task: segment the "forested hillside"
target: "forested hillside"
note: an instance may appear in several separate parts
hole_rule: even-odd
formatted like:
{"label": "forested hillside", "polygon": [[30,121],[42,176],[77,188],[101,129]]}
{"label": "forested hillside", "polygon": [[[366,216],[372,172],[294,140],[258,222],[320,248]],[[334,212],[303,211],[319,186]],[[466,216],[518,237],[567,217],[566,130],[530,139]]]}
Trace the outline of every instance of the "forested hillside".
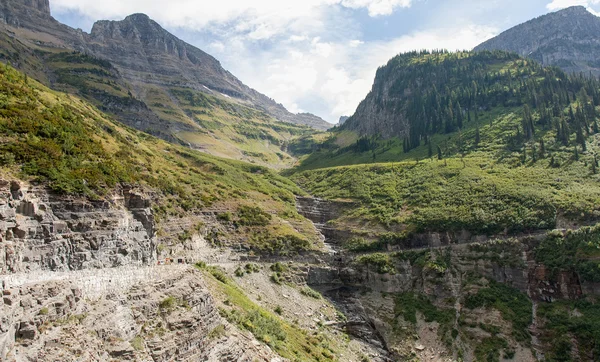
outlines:
{"label": "forested hillside", "polygon": [[351,118],[328,139],[314,146],[318,151],[304,160],[293,173],[292,178],[311,193],[332,199],[358,200],[363,207],[353,211],[343,223],[367,219],[395,230],[469,230],[476,233],[519,232],[558,227],[564,219],[586,222],[598,219],[599,192],[598,183],[598,112],[600,83],[595,79],[569,75],[556,68],[544,68],[534,62],[503,52],[461,53],[434,52],[414,52],[397,56],[378,72],[373,90]]}

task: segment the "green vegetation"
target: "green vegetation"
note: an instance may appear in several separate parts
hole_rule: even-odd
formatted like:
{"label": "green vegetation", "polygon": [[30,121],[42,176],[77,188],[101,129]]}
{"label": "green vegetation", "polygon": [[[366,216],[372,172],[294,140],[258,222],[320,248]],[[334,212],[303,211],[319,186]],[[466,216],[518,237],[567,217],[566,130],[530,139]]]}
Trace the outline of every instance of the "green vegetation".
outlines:
{"label": "green vegetation", "polygon": [[524,244],[517,239],[499,239],[479,244],[473,244],[468,246],[469,250],[478,254],[472,257],[473,260],[488,260],[500,266],[517,267],[525,267],[525,262],[523,259],[523,253],[525,249]]}
{"label": "green vegetation", "polygon": [[166,298],[159,303],[159,308],[162,310],[167,311],[171,311],[176,308],[177,304],[177,300],[174,297],[170,296]]}
{"label": "green vegetation", "polygon": [[475,351],[475,356],[477,361],[488,362],[500,362],[500,349],[508,349],[508,344],[506,340],[500,337],[496,336],[486,338],[476,346]]}
{"label": "green vegetation", "polygon": [[597,213],[600,202],[600,189],[595,178],[580,177],[588,173],[581,164],[565,170],[542,167],[521,167],[515,168],[496,163],[488,158],[472,156],[464,159],[450,159],[442,161],[351,166],[309,171],[291,176],[298,184],[316,196],[332,199],[355,199],[361,205],[345,215],[338,223],[354,220],[369,221],[374,224],[393,225],[402,225],[415,231],[455,231],[468,230],[476,233],[491,234],[503,231],[514,233],[528,230],[549,229],[555,226],[557,213],[562,213],[577,219],[591,218]]}
{"label": "green vegetation", "polygon": [[287,322],[278,315],[277,311],[272,312],[257,305],[248,298],[241,289],[228,279],[224,282],[216,279],[209,273],[205,273],[212,285],[227,301],[226,307],[220,308],[220,312],[230,323],[250,332],[259,340],[266,344],[283,357],[295,361],[333,361],[337,352],[331,346],[331,341],[319,332],[310,333]]}
{"label": "green vegetation", "polygon": [[359,265],[363,265],[373,269],[380,274],[396,274],[396,269],[393,260],[389,254],[379,253],[374,253],[376,254],[363,255],[356,258],[355,263]]}
{"label": "green vegetation", "polygon": [[438,333],[439,338],[449,347],[452,346],[453,341],[456,337],[457,331],[452,328],[455,319],[456,311],[452,308],[444,308],[434,305],[427,296],[409,292],[396,295],[394,311],[396,318],[401,317],[406,321],[416,326],[418,319],[417,313],[419,313],[427,323],[437,322],[439,324]]}
{"label": "green vegetation", "polygon": [[[544,320],[544,326],[543,341],[551,347],[551,352],[546,355],[546,360],[554,362],[562,361],[593,360],[597,358],[600,354],[600,305],[584,300],[573,302],[567,302],[563,301],[552,303],[540,304],[538,311],[538,316]],[[573,337],[577,342],[579,355],[574,357],[572,351],[573,341]]]}
{"label": "green vegetation", "polygon": [[322,298],[322,295],[317,291],[307,286],[308,287],[305,287],[300,290],[301,294],[317,300]]}
{"label": "green vegetation", "polygon": [[575,231],[568,231],[565,236],[559,232],[551,232],[547,236],[535,250],[535,257],[536,261],[543,264],[553,272],[555,278],[559,271],[569,271],[577,273],[582,281],[593,282],[600,282],[600,264],[598,260],[600,257],[600,224],[593,227],[585,227]]}
{"label": "green vegetation", "polygon": [[[102,199],[114,191],[119,184],[137,184],[154,193],[153,206],[158,223],[173,217],[180,217],[221,205],[238,208],[239,224],[259,229],[252,241],[258,250],[294,252],[313,248],[313,242],[319,239],[316,235],[311,236],[309,223],[296,213],[294,196],[303,193],[296,185],[267,168],[240,162],[222,159],[165,142],[141,132],[134,131],[111,120],[90,105],[66,95],[51,91],[7,66],[1,66],[0,71],[0,85],[4,91],[0,96],[0,135],[3,141],[0,145],[0,167],[14,176],[46,183],[50,188],[59,193],[83,195],[93,199]],[[190,238],[194,229],[177,236],[183,242]],[[232,221],[235,217],[219,215],[219,219]]]}
{"label": "green vegetation", "polygon": [[[517,233],[555,227],[557,215],[581,221],[597,218],[600,193],[597,171],[598,135],[598,107],[600,103],[600,83],[580,76],[568,76],[556,69],[543,68],[536,64],[506,53],[412,53],[399,56],[378,72],[379,85],[391,82],[394,90],[387,103],[376,104],[390,119],[407,121],[406,129],[394,125],[400,134],[360,136],[370,119],[350,119],[294,170],[289,172],[294,181],[313,195],[328,199],[354,200],[360,205],[333,223],[351,227],[359,223],[373,229],[383,226],[391,230],[404,230],[407,235],[427,231],[461,232],[465,230],[478,234]],[[353,249],[364,251],[372,246],[358,244]],[[378,89],[374,89],[373,102],[377,102]],[[370,117],[360,114],[360,107],[356,117]]]}
{"label": "green vegetation", "polygon": [[465,299],[465,307],[469,309],[482,308],[493,308],[501,312],[503,319],[512,323],[513,335],[518,342],[526,342],[530,340],[528,329],[532,322],[532,304],[530,300],[527,296],[516,289],[507,285],[491,281],[489,286],[480,290],[475,294],[469,294]]}
{"label": "green vegetation", "polygon": [[211,339],[219,339],[227,335],[225,328],[226,327],[222,324],[217,325],[210,333],[209,331],[208,338]]}
{"label": "green vegetation", "polygon": [[145,343],[144,338],[140,336],[135,336],[130,342],[131,346],[137,351],[143,351],[144,349]]}
{"label": "green vegetation", "polygon": [[271,222],[272,216],[268,213],[264,212],[261,208],[257,207],[253,207],[242,205],[238,210],[238,225],[245,226],[266,226]]}
{"label": "green vegetation", "polygon": [[453,322],[455,314],[454,310],[450,309],[441,309],[432,304],[430,300],[425,296],[412,293],[403,293],[396,296],[395,303],[395,312],[397,316],[402,316],[404,320],[413,324],[417,324],[417,312],[422,314],[426,322],[437,322],[441,325],[448,326]]}

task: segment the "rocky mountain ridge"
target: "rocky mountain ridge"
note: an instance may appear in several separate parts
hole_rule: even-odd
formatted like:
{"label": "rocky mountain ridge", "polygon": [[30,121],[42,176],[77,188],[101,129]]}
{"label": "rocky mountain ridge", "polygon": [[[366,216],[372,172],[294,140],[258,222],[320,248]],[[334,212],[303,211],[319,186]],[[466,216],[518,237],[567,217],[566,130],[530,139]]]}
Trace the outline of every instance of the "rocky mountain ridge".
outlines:
{"label": "rocky mountain ridge", "polygon": [[172,35],[146,15],[135,14],[120,21],[98,21],[89,34],[57,22],[50,14],[47,1],[31,1],[1,0],[0,5],[0,59],[23,71],[31,77],[55,89],[82,97],[126,125],[175,143],[179,143],[214,155],[253,162],[278,168],[293,162],[294,158],[287,153],[287,144],[296,136],[328,128],[332,126],[316,116],[304,114],[294,115],[272,99],[245,85],[228,71],[212,56]]}
{"label": "rocky mountain ridge", "polygon": [[475,47],[474,51],[491,50],[501,50],[514,52],[520,55],[537,61],[546,66],[557,66],[570,73],[579,73],[592,74],[596,76],[600,75],[600,65],[598,61],[600,54],[600,18],[591,13],[583,6],[575,6],[536,18],[525,23],[514,27],[487,41]]}

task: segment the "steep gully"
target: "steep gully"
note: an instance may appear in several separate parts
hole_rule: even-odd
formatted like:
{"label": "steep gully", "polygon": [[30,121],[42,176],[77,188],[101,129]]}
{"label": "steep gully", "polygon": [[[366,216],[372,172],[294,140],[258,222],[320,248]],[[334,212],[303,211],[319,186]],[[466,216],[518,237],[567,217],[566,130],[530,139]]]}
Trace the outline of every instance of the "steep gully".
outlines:
{"label": "steep gully", "polygon": [[439,300],[448,297],[454,298],[457,321],[460,315],[464,278],[471,271],[495,281],[511,285],[528,295],[532,302],[531,346],[538,360],[543,360],[543,346],[539,339],[541,325],[537,315],[538,303],[559,300],[576,300],[585,295],[598,295],[600,286],[594,283],[581,283],[577,273],[562,271],[555,280],[544,266],[536,263],[533,257],[533,249],[546,235],[545,231],[515,237],[518,242],[515,250],[502,252],[511,255],[516,262],[511,265],[504,265],[496,261],[489,260],[474,252],[471,246],[477,244],[484,246],[488,244],[492,245],[494,241],[484,236],[464,235],[441,235],[437,233],[416,236],[409,244],[413,246],[410,251],[449,251],[456,273],[447,273],[443,280],[429,280],[418,272],[410,264],[404,263],[396,275],[381,275],[368,269],[363,270],[351,262],[359,255],[347,255],[339,246],[339,242],[350,237],[353,233],[333,229],[326,223],[339,217],[344,209],[351,205],[312,198],[298,198],[297,203],[299,213],[312,221],[324,236],[325,242],[331,254],[322,267],[313,267],[307,277],[308,284],[320,291],[348,316],[347,332],[366,341],[379,348],[385,358],[395,358],[394,352],[389,347],[377,315],[365,309],[361,301],[360,294],[369,291],[388,293],[414,292],[428,294],[433,298]]}

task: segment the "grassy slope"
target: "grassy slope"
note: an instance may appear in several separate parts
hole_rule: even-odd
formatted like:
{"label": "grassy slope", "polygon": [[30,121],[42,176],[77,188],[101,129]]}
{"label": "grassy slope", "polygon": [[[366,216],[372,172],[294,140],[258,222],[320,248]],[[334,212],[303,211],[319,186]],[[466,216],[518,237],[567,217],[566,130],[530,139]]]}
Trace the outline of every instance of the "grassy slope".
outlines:
{"label": "grassy slope", "polygon": [[[308,223],[296,213],[294,195],[303,193],[296,185],[267,168],[237,161],[223,159],[168,143],[115,122],[84,101],[49,89],[7,66],[0,66],[0,86],[3,91],[0,98],[0,166],[3,172],[18,177],[47,183],[56,192],[71,194],[82,194],[92,198],[101,198],[111,193],[120,182],[137,184],[156,194],[155,207],[157,217],[162,220],[193,214],[203,210],[231,210],[236,213],[242,205],[257,206],[274,215],[266,225],[270,237],[279,239],[290,237],[295,244],[309,249],[317,238],[309,232]],[[291,224],[301,225],[302,235]]]}
{"label": "grassy slope", "polygon": [[[173,135],[182,142],[204,152],[218,156],[245,161],[278,169],[291,166],[295,162],[295,158],[287,152],[287,146],[294,138],[316,132],[308,127],[279,122],[264,113],[211,90],[200,92],[188,88],[170,87],[161,87],[145,84],[132,85],[127,83],[109,63],[80,53],[21,42],[4,34],[0,34],[0,59],[13,63],[30,76],[55,89],[80,96],[101,109],[106,101],[119,108],[138,107],[147,107],[163,121],[180,125],[181,132]],[[173,80],[166,79],[167,84]]]}
{"label": "grassy slope", "polygon": [[[407,153],[403,152],[402,142],[397,139],[377,140],[375,150],[359,153],[351,147],[359,137],[354,132],[347,130],[338,131],[329,139],[315,147],[317,151],[288,173],[301,187],[316,196],[332,199],[350,199],[358,201],[361,207],[337,221],[355,228],[367,228],[382,224],[391,230],[406,229],[413,231],[435,230],[448,231],[465,229],[480,233],[517,232],[529,230],[554,228],[558,218],[582,221],[597,220],[600,213],[600,177],[592,172],[592,164],[597,153],[599,136],[593,134],[588,137],[586,153],[578,145],[579,161],[574,156],[575,134],[571,135],[570,146],[565,146],[556,140],[556,130],[546,127],[536,126],[535,139],[514,145],[515,128],[521,125],[522,107],[496,107],[480,113],[477,121],[466,122],[462,130],[448,134],[435,134],[431,139],[433,151],[430,158],[428,145],[422,145]],[[441,148],[444,160],[437,160],[437,144]],[[476,130],[479,126],[480,142],[476,144]],[[543,139],[545,154],[540,154],[540,143]],[[534,112],[534,119],[540,116]]]}

